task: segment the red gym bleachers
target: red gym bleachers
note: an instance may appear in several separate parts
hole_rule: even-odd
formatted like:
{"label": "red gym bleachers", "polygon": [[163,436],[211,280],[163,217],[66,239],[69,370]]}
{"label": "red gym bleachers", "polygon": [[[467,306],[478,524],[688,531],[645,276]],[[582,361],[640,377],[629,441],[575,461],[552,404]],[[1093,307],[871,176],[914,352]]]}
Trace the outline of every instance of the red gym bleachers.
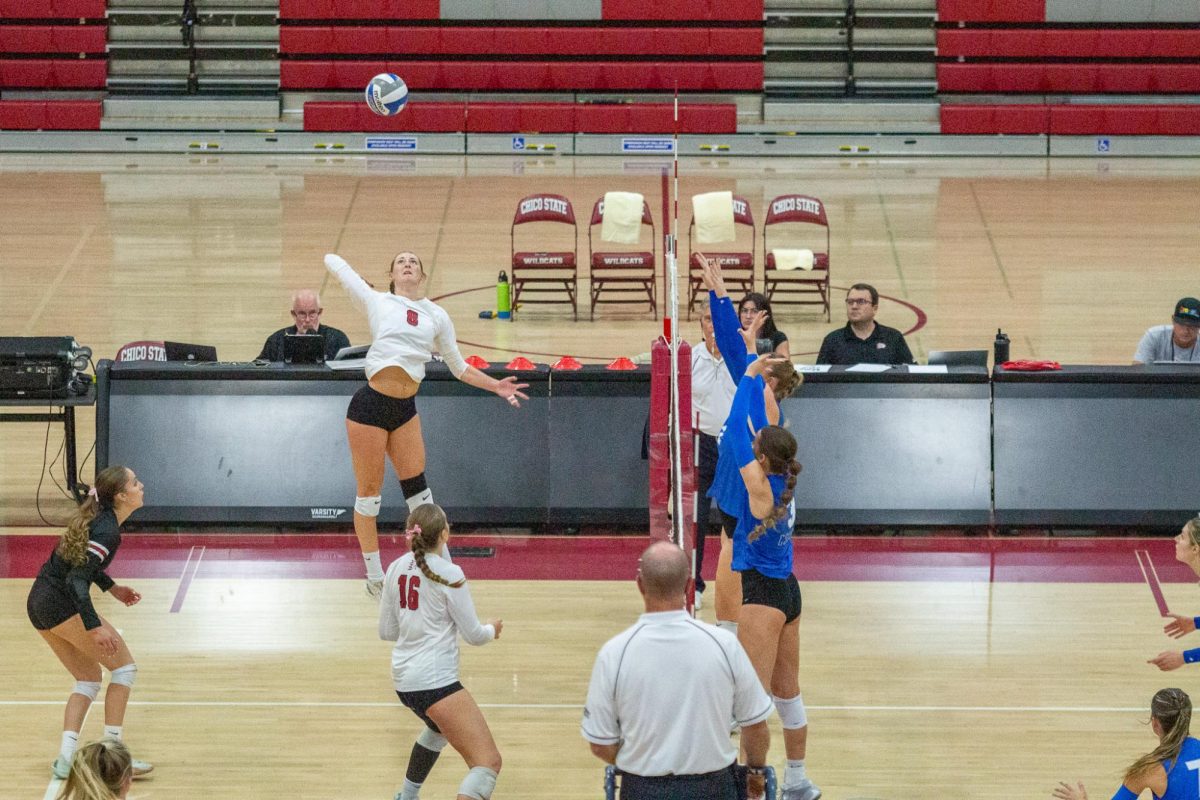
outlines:
{"label": "red gym bleachers", "polygon": [[[0,0],[0,89],[53,90],[105,89],[107,82],[106,38],[107,40],[106,0]],[[38,114],[9,111],[32,120]],[[74,118],[73,112],[66,117]]]}
{"label": "red gym bleachers", "polygon": [[937,0],[938,21],[991,22],[1045,22],[1045,0]]}
{"label": "red gym bleachers", "polygon": [[[625,104],[424,102],[411,104],[399,115],[390,118],[376,115],[362,102],[314,102],[304,104],[304,126],[306,131],[351,132],[404,132],[543,133],[672,133],[674,129],[674,105],[665,103]],[[737,124],[736,106],[728,104],[680,104],[680,133],[705,134],[735,133]]]}
{"label": "red gym bleachers", "polygon": [[1123,105],[1078,103],[1049,105],[1041,104],[967,104],[943,105],[941,109],[941,131],[947,134],[996,134],[1113,135],[1152,135],[1161,136],[1184,135],[1200,135],[1200,105]]}
{"label": "red gym bleachers", "polygon": [[98,100],[2,100],[0,104],[0,130],[99,130],[102,111],[102,102]]}

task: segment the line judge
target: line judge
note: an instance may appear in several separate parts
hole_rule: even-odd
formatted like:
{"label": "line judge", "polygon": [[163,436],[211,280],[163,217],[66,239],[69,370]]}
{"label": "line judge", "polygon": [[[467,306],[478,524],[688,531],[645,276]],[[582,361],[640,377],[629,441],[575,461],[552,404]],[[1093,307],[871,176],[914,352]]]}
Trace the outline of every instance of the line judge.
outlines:
{"label": "line judge", "polygon": [[760,796],[770,737],[766,722],[773,703],[762,687],[746,653],[733,634],[691,618],[683,608],[691,568],[683,551],[671,542],[657,542],[647,547],[640,560],[636,583],[644,599],[645,612],[634,625],[605,644],[599,652],[591,677],[581,730],[596,756],[623,772],[620,800],[689,800],[702,797],[714,800],[736,800],[736,747],[729,735],[731,721],[741,726],[741,741],[746,753],[752,796]]}

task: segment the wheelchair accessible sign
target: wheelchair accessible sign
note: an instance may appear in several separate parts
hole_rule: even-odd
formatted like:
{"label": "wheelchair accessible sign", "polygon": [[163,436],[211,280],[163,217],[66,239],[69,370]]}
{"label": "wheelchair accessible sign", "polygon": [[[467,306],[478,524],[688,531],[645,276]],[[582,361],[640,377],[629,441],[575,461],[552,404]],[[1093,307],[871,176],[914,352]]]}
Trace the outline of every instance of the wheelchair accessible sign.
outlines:
{"label": "wheelchair accessible sign", "polygon": [[628,153],[640,152],[659,153],[669,153],[674,152],[674,142],[672,138],[666,137],[633,137],[631,138],[622,138],[622,151]]}

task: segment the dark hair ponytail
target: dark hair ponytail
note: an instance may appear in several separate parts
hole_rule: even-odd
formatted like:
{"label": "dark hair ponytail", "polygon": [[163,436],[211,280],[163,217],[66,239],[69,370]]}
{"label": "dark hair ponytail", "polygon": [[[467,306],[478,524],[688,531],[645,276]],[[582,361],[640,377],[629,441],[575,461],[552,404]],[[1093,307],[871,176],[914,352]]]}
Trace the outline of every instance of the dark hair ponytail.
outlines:
{"label": "dark hair ponytail", "polygon": [[86,562],[86,550],[90,532],[90,524],[100,512],[113,507],[115,496],[123,490],[129,479],[129,471],[125,466],[114,465],[103,470],[95,476],[95,486],[68,521],[66,530],[63,534],[56,548],[57,553],[69,563],[79,566]]}
{"label": "dark hair ponytail", "polygon": [[803,466],[795,458],[797,451],[797,442],[790,432],[780,426],[765,426],[760,432],[757,439],[757,452],[767,459],[767,474],[787,474],[786,485],[780,497],[779,504],[748,534],[747,543],[753,543],[787,516],[787,509],[793,498],[795,485]]}
{"label": "dark hair ponytail", "polygon": [[411,548],[416,564],[424,576],[434,582],[453,588],[464,586],[465,578],[452,583],[438,575],[429,568],[426,561],[426,554],[435,550],[443,532],[449,527],[444,510],[438,505],[431,503],[425,503],[412,510],[406,521],[406,532],[411,535]]}

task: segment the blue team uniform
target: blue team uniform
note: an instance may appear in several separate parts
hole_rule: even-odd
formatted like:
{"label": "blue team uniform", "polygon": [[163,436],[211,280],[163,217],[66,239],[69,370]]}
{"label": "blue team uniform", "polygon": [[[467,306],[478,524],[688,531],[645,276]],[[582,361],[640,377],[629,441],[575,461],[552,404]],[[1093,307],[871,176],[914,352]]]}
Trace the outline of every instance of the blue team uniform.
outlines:
{"label": "blue team uniform", "polygon": [[1200,740],[1189,736],[1184,741],[1180,752],[1173,762],[1170,758],[1162,763],[1167,773],[1167,790],[1162,796],[1154,795],[1157,800],[1200,800]]}

